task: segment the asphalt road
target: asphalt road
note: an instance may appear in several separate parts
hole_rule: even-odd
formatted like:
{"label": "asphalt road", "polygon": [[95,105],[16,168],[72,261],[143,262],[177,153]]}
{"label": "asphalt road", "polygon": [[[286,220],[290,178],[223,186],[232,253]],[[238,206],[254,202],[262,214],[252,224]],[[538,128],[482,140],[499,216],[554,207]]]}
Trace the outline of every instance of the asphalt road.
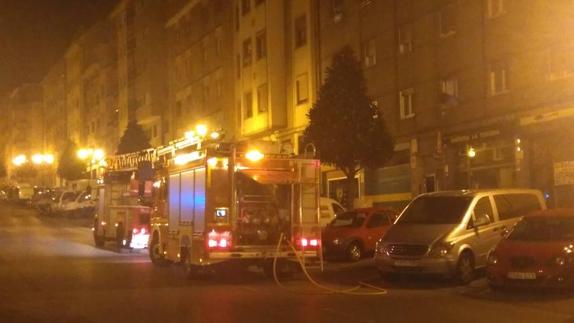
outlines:
{"label": "asphalt road", "polygon": [[[552,322],[574,322],[574,294],[562,293],[509,292],[503,293],[490,291],[482,278],[468,286],[460,287],[446,282],[427,279],[404,279],[389,285],[379,279],[369,260],[354,264],[337,263],[328,265],[325,273],[313,270],[312,275],[320,282],[332,288],[352,288],[360,281],[389,289],[387,295],[363,296],[327,293],[309,284],[301,274],[284,281],[284,287],[280,287],[255,270],[244,273],[239,277],[221,276],[208,277],[200,281],[184,280],[179,266],[155,267],[149,262],[146,253],[117,252],[111,249],[98,249],[93,246],[88,221],[40,217],[30,210],[0,205],[0,322],[275,322]],[[374,290],[364,288],[357,291],[370,292]]]}

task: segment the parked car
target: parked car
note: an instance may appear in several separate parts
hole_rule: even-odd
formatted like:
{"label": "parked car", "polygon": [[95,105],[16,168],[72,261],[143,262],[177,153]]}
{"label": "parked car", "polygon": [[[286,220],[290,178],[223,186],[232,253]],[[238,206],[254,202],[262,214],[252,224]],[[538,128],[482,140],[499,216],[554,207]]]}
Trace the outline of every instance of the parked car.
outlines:
{"label": "parked car", "polygon": [[63,215],[65,208],[66,204],[73,202],[76,198],[78,194],[72,191],[61,191],[54,196],[51,201],[46,208],[46,213],[50,215]]}
{"label": "parked car", "polygon": [[371,254],[374,252],[376,243],[393,223],[396,217],[398,212],[390,209],[370,208],[364,208],[351,211],[347,211],[339,214],[324,228],[322,233],[323,251],[326,258],[344,258],[350,261],[357,261],[367,254]]}
{"label": "parked car", "polygon": [[410,202],[393,225],[378,243],[375,258],[378,269],[383,277],[392,278],[394,273],[417,273],[440,274],[455,278],[462,283],[468,283],[474,279],[475,269],[486,266],[488,253],[499,241],[504,230],[512,227],[523,216],[529,213],[547,209],[541,192],[536,190],[518,189],[496,189],[494,190],[466,190],[429,193],[420,195]]}
{"label": "parked car", "polygon": [[37,200],[34,203],[35,207],[40,213],[41,214],[49,214],[51,211],[51,207],[54,201],[62,192],[61,190],[56,188],[57,189],[51,189],[44,193],[38,196]]}
{"label": "parked car", "polygon": [[497,246],[489,255],[487,270],[487,280],[492,289],[497,289],[512,286],[541,287],[574,287],[574,209],[558,209],[542,212],[536,215],[524,217]]}
{"label": "parked car", "polygon": [[345,209],[340,203],[333,199],[329,198],[321,197],[320,200],[320,227],[324,227],[328,224],[334,219],[337,214],[344,213]]}
{"label": "parked car", "polygon": [[30,205],[33,209],[34,208],[38,209],[38,203],[43,200],[46,200],[47,197],[50,196],[50,192],[53,191],[49,188],[43,187],[34,187],[34,193],[31,198]]}
{"label": "parked car", "polygon": [[61,207],[61,214],[69,216],[92,216],[96,205],[90,194],[84,191],[76,194],[75,198],[67,203],[63,203]]}

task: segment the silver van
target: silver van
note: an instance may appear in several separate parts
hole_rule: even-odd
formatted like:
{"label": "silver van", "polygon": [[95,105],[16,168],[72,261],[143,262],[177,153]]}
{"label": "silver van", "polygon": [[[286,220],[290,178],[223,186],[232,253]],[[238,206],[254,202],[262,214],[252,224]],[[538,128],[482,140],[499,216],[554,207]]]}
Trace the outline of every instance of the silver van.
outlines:
{"label": "silver van", "polygon": [[486,266],[489,251],[497,244],[506,230],[511,228],[522,216],[535,211],[547,209],[541,191],[525,189],[495,189],[493,190],[470,190],[435,192],[419,195],[405,208],[394,224],[378,242],[375,253],[375,262],[383,278],[392,278],[394,273],[418,273],[441,274],[455,278],[462,283],[468,283],[474,279],[475,269]]}

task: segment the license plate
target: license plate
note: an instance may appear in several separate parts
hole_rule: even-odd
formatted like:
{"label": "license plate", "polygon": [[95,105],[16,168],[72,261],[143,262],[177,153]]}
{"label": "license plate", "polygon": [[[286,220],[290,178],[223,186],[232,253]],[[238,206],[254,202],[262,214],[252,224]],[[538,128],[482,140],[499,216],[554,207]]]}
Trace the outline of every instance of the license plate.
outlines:
{"label": "license plate", "polygon": [[535,280],[536,278],[536,273],[528,272],[510,272],[506,275],[509,279],[528,280]]}
{"label": "license plate", "polygon": [[417,265],[418,264],[414,261],[408,260],[395,260],[394,263],[395,266],[402,267],[416,267]]}

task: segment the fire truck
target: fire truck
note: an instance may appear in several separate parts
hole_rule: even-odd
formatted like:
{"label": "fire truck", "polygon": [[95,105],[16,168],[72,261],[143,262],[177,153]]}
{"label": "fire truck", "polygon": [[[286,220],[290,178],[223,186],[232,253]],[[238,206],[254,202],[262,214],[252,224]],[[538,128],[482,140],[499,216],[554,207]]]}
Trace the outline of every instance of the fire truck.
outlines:
{"label": "fire truck", "polygon": [[[318,160],[277,153],[245,143],[224,142],[212,133],[211,136],[192,136],[155,150],[153,194],[154,198],[151,222],[151,235],[149,243],[149,257],[154,264],[181,263],[188,277],[194,277],[201,272],[222,267],[233,268],[237,265],[246,266],[258,265],[265,269],[266,274],[272,274],[272,266],[274,258],[286,268],[297,259],[318,260],[321,255],[321,233],[319,224],[320,164]],[[287,240],[278,248],[280,237]],[[295,253],[288,243],[295,247]]]}
{"label": "fire truck", "polygon": [[149,158],[154,151],[153,149],[130,154],[114,156],[107,159],[106,164],[108,165],[102,177],[97,180],[97,206],[92,229],[95,245],[102,248],[107,240],[113,242],[118,249],[124,248],[141,249],[148,247],[150,232],[150,218],[152,207],[152,196],[153,170]]}

